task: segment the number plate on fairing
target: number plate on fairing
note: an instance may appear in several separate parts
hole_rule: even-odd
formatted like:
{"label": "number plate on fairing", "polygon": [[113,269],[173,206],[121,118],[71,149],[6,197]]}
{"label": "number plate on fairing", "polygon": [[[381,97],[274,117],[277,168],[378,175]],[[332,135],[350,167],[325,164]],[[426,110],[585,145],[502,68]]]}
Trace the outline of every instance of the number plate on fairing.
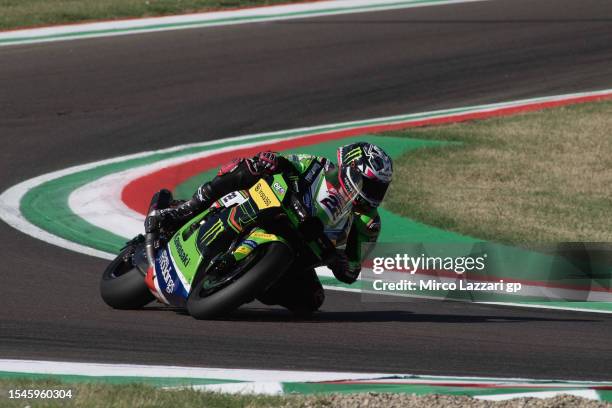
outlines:
{"label": "number plate on fairing", "polygon": [[222,197],[220,200],[224,207],[230,207],[235,205],[239,205],[243,203],[248,200],[248,197],[245,197],[240,191],[236,191],[228,194]]}

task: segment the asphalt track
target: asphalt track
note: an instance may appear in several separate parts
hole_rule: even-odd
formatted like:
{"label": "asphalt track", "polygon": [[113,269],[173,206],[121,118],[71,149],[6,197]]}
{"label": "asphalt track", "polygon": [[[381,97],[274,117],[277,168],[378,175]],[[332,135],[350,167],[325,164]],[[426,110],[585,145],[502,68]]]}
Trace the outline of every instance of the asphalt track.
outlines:
{"label": "asphalt track", "polygon": [[[612,3],[606,0],[501,0],[489,2],[137,35],[0,48],[0,190],[42,173],[113,156],[189,142],[243,134],[473,104],[612,87]],[[362,303],[359,295],[330,291],[321,314],[315,321],[293,322],[283,310],[243,310],[227,320],[200,322],[172,310],[114,311],[105,306],[98,295],[98,278],[107,261],[72,253],[30,238],[0,223],[2,300],[0,310],[0,357],[286,369],[336,370],[610,380],[612,376],[612,319],[604,315],[541,310],[531,310],[423,300],[398,303]]]}

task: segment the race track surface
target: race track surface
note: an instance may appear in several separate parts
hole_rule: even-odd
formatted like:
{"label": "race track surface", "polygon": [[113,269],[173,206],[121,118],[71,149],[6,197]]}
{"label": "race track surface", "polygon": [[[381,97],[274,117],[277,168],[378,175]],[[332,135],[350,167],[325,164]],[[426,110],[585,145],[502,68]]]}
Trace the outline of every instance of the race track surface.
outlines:
{"label": "race track surface", "polygon": [[[612,87],[612,2],[605,0],[500,0],[485,2],[297,20],[0,48],[0,191],[33,176],[73,165],[182,143],[273,130],[514,99]],[[610,380],[612,376],[612,319],[605,315],[521,309],[420,300],[398,303],[363,303],[357,294],[330,291],[322,312],[315,321],[293,322],[284,310],[243,310],[225,321],[201,322],[171,310],[152,308],[145,311],[113,311],[104,305],[98,294],[98,280],[106,261],[66,251],[21,234],[0,222],[2,300],[0,310],[0,357],[171,364],[228,367],[362,371]]]}

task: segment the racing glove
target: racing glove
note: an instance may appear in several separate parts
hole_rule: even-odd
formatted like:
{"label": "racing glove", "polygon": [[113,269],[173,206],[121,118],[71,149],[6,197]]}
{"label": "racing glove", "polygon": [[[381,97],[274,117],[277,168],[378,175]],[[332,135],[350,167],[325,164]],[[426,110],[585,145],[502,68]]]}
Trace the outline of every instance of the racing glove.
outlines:
{"label": "racing glove", "polygon": [[328,266],[332,271],[335,277],[340,281],[344,283],[350,284],[354,283],[359,275],[361,268],[360,264],[349,260],[348,256],[344,250],[336,249],[336,255],[328,264]]}
{"label": "racing glove", "polygon": [[279,164],[279,156],[274,152],[268,151],[258,153],[253,159],[255,169],[257,174],[268,173],[274,173],[277,171]]}

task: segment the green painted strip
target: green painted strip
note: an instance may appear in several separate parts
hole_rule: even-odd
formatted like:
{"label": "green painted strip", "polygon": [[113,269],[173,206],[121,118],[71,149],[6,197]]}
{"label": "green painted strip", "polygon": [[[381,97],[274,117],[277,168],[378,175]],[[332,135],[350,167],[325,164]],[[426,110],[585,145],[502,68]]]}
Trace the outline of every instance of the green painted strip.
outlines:
{"label": "green painted strip", "polygon": [[496,387],[494,383],[490,387],[461,387],[434,385],[412,384],[379,384],[375,383],[359,384],[325,383],[283,383],[283,393],[318,394],[345,393],[406,393],[419,395],[432,394],[479,396],[504,394],[579,390],[589,389],[589,387],[579,387],[568,385],[568,387],[522,387],[518,386],[514,388]]}
{"label": "green painted strip", "polygon": [[[480,242],[480,240],[435,228],[401,217],[382,208],[380,213],[384,223],[380,242],[465,242],[469,243]],[[366,134],[345,139],[331,141],[309,146],[286,150],[282,153],[301,153],[312,154],[320,156],[334,158],[339,145],[352,143],[366,140],[381,147],[395,159],[400,157],[409,150],[448,145],[449,142],[402,138]],[[179,197],[190,197],[199,185],[214,175],[214,170],[193,177],[178,185],[175,191]]]}
{"label": "green painted strip", "polygon": [[601,401],[604,401],[612,403],[612,390],[598,390],[597,392]]}
{"label": "green painted strip", "polygon": [[[68,198],[71,192],[87,183],[110,174],[138,166],[149,164],[154,162],[222,147],[231,146],[240,147],[228,140],[227,142],[201,147],[192,147],[173,152],[158,154],[154,154],[141,158],[105,165],[89,170],[69,175],[44,183],[28,192],[22,200],[20,210],[28,221],[51,233],[66,239],[108,252],[117,253],[125,241],[125,237],[120,237],[108,231],[98,228],[79,217],[71,211],[68,205]],[[443,142],[433,142],[408,139],[386,138],[376,136],[377,140],[385,140],[385,146],[399,154],[408,149],[440,144]],[[195,187],[187,186],[181,187],[185,194],[189,189],[189,193],[178,196],[190,197],[198,184],[194,183]],[[263,141],[286,136],[276,135],[266,135],[248,142]],[[324,150],[329,150],[331,146],[337,146],[337,142],[330,142],[325,144]],[[291,132],[292,136],[312,133],[307,131]],[[313,145],[311,151],[318,150]]]}
{"label": "green painted strip", "polygon": [[[71,212],[67,204],[69,194],[77,188],[102,176],[132,167],[220,147],[232,146],[237,147],[235,142],[230,140],[205,146],[189,147],[174,152],[156,153],[143,157],[106,165],[60,178],[44,183],[28,192],[21,202],[21,210],[28,221],[58,236],[109,252],[117,252],[122,245],[125,239],[109,232],[93,226]],[[382,209],[381,212],[385,222],[380,242],[453,242],[476,243],[481,241],[477,239],[433,228],[398,216]],[[346,143],[366,139],[380,145],[396,159],[408,150],[447,144],[447,142],[439,142],[374,135],[364,135],[343,140]],[[409,119],[415,120],[431,118],[435,115],[425,113],[385,119],[378,119],[318,127],[316,133],[399,121]],[[330,157],[334,156],[339,141],[333,141],[290,151],[297,153],[310,153]],[[261,135],[238,143],[265,141],[278,138],[283,139],[316,132],[311,128]],[[178,196],[189,196],[203,180],[203,176],[197,176],[178,186],[177,190]],[[571,307],[577,310],[610,310],[612,305],[607,303],[572,302]],[[478,300],[497,302],[501,301],[520,302],[525,305],[532,304],[513,297],[496,296]],[[546,281],[548,277],[545,273],[540,275],[529,272],[527,279]],[[474,110],[476,108],[458,108],[443,113],[461,113]],[[521,253],[521,250],[498,246],[504,251],[513,250]],[[566,307],[568,302],[557,302],[557,307]],[[545,306],[550,304],[538,302],[538,305]],[[520,274],[509,276],[521,278]]]}
{"label": "green painted strip", "polygon": [[120,384],[137,383],[160,387],[171,387],[201,385],[229,383],[239,383],[243,381],[221,379],[207,378],[171,377],[149,377],[127,376],[96,376],[78,375],[60,374],[26,373],[0,371],[0,378],[5,379],[18,379],[23,378],[31,380],[38,380],[53,379],[68,383],[97,383]]}
{"label": "green painted strip", "polygon": [[[88,170],[72,174],[49,181],[38,186],[29,191],[23,198],[20,205],[20,210],[26,219],[33,224],[53,234],[69,240],[107,252],[116,253],[123,245],[126,239],[101,228],[94,226],[72,212],[68,205],[69,194],[76,189],[92,181],[113,173],[163,160],[223,147],[234,146],[235,142],[227,141],[222,143],[196,147],[190,147],[173,152],[157,153],[143,157],[104,165]],[[269,136],[249,140],[253,142],[273,138]]]}
{"label": "green painted strip", "polygon": [[[581,285],[591,286],[590,279],[580,279],[572,274],[571,279],[561,279],[556,276],[558,271],[571,269],[571,265],[553,257],[503,245],[494,245],[495,252],[488,255],[499,258],[496,262],[496,269],[501,271],[500,277],[546,282],[553,280],[558,284]],[[476,244],[484,241],[478,239],[439,229],[399,216],[382,208],[381,216],[384,221],[379,242],[457,243]],[[448,145],[448,143],[409,139],[377,135],[362,135],[341,140],[343,144],[347,144],[365,140],[380,146],[396,160],[409,150]],[[540,297],[531,297],[485,292],[477,292],[474,299],[469,292],[460,291],[444,294],[439,291],[422,291],[413,293],[421,296],[434,297],[457,300],[464,300],[484,302],[520,302],[526,305],[552,305],[549,301]],[[331,141],[315,145],[288,150],[283,153],[305,153],[328,157],[335,157],[338,141]],[[177,187],[176,192],[185,197],[190,197],[198,186],[214,174],[208,172],[189,179]],[[555,306],[560,307],[569,305],[577,310],[612,310],[612,303],[602,302],[554,302]],[[511,259],[528,259],[529,268],[515,268],[526,263],[507,262]],[[335,279],[328,279],[325,284],[334,286],[355,289],[354,285],[350,286],[335,283]],[[364,282],[365,286],[359,287],[367,290],[372,289],[370,283]]]}
{"label": "green painted strip", "polygon": [[[48,182],[30,191],[22,200],[22,211],[29,221],[59,236],[111,253],[117,252],[125,242],[124,238],[93,226],[70,211],[67,204],[69,194],[77,188],[91,180],[132,167],[221,146],[214,145],[203,148],[193,148],[165,154],[155,154],[142,158],[103,166]],[[482,242],[477,239],[438,229],[401,217],[381,208],[381,216],[385,219],[380,242],[420,242],[472,243]],[[409,150],[445,144],[441,142],[399,138],[376,135],[365,135],[345,139],[344,144],[366,139],[383,147],[395,159]],[[424,291],[417,295],[449,299],[488,302],[519,302],[525,305],[549,306],[549,302],[536,298],[521,298],[512,295],[485,293],[479,293],[478,299],[467,298],[467,292],[451,294]],[[290,150],[291,153],[308,153],[330,157],[334,157],[338,144],[337,140],[316,145]],[[571,307],[577,310],[612,310],[612,304],[603,302],[594,303],[586,302],[555,302],[557,307]],[[550,278],[548,268],[537,268],[518,272],[510,271],[508,276],[546,281]],[[206,178],[202,175],[190,179],[178,187],[179,197],[189,197]],[[523,250],[499,246],[501,252],[514,251],[517,257],[531,256],[529,252]],[[342,285],[334,279],[325,279],[323,283],[329,286],[358,289],[354,286]],[[551,262],[542,258],[543,266]],[[369,284],[359,287],[365,289],[369,288]],[[211,176],[214,170],[205,176]]]}
{"label": "green painted strip", "polygon": [[[411,379],[430,381],[432,383],[395,383],[380,381],[347,383],[335,382],[281,382],[282,389],[285,394],[295,393],[307,395],[339,393],[363,393],[367,392],[386,393],[406,393],[419,395],[434,394],[478,396],[524,393],[575,391],[588,390],[600,387],[610,387],[609,383],[579,383],[563,381],[531,380],[484,380],[456,377],[410,376]],[[43,373],[29,373],[5,371],[0,371],[0,379],[24,379],[37,381],[48,380],[55,380],[67,383],[142,384],[158,387],[176,388],[220,384],[250,383],[250,381],[214,378],[123,376],[119,375],[109,376]],[[612,390],[597,390],[600,399],[604,401],[612,401]],[[473,383],[475,386],[454,385],[450,382]],[[447,380],[449,385],[443,384]]]}

